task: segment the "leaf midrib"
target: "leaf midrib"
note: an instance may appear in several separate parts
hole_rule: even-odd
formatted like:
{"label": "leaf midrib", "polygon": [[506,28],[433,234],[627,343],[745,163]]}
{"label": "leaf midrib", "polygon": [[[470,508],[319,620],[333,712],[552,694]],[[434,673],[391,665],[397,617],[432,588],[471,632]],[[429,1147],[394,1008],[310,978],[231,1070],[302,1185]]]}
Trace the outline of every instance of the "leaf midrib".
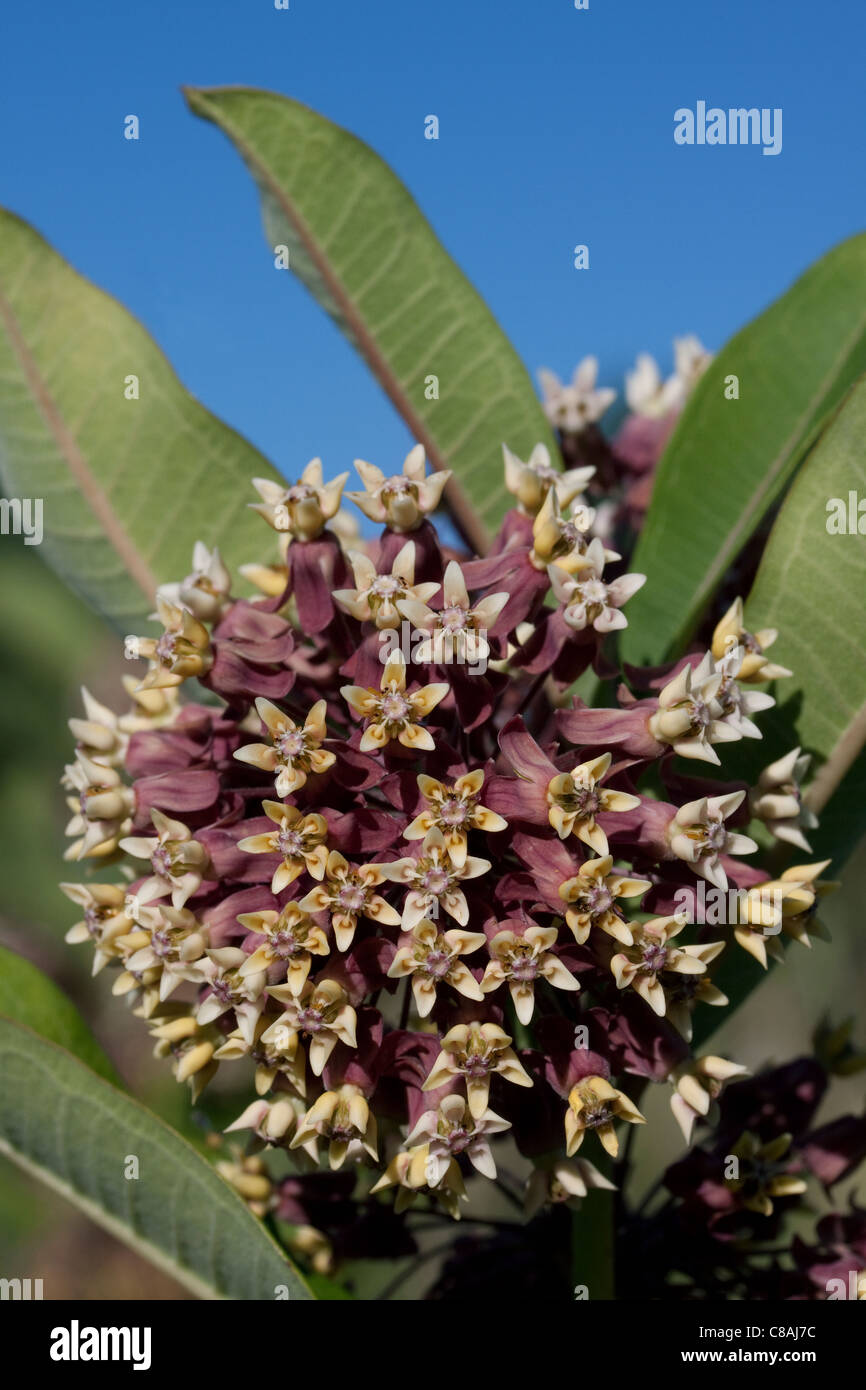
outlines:
{"label": "leaf midrib", "polygon": [[87,503],[126,570],[151,603],[158,583],[149,566],[119,519],[107,495],[98,483],[48,387],[10,302],[0,288],[0,316],[9,342],[42,419]]}

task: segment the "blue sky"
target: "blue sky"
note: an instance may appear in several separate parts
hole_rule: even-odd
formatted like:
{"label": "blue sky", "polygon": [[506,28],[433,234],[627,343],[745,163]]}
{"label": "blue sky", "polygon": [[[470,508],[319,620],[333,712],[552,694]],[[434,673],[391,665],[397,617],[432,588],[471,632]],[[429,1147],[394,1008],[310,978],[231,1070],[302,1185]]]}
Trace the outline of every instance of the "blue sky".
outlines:
{"label": "blue sky", "polygon": [[[657,0],[591,0],[585,12],[568,0],[292,0],[289,11],[276,11],[271,0],[161,0],[22,3],[5,7],[0,58],[0,202],[31,220],[76,267],[125,303],[151,331],[191,390],[291,474],[318,452],[333,473],[357,456],[398,465],[408,437],[363,365],[299,284],[272,269],[252,182],[224,136],[187,113],[179,86],[236,83],[275,89],[304,101],[372,144],[404,179],[447,246],[487,300],[531,371],[545,364],[564,374],[587,351],[599,354],[604,382],[615,385],[638,350],[652,350],[669,368],[671,336],[694,330],[714,349],[774,297],[817,255],[866,224],[862,156],[866,111],[862,0],[703,3]],[[674,110],[702,100],[715,105],[783,108],[783,153],[771,159],[755,148],[679,148],[673,142]],[[141,118],[140,142],[123,139],[123,118],[133,112]],[[572,269],[574,244],[590,246],[590,271]],[[424,116],[439,115],[440,141],[423,139]]]}

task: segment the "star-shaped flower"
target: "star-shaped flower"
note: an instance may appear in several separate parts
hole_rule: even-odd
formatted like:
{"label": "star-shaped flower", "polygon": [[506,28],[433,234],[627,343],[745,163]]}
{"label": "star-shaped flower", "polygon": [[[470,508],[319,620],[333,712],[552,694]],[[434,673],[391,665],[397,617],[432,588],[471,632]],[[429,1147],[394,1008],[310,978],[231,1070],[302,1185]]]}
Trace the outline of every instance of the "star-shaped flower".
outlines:
{"label": "star-shaped flower", "polygon": [[619,1146],[614,1127],[615,1121],[621,1120],[634,1124],[646,1123],[645,1119],[628,1097],[599,1075],[590,1075],[575,1085],[569,1093],[565,1124],[568,1158],[572,1157],[579,1149],[588,1130],[595,1130],[604,1149],[613,1157],[617,1156]]}
{"label": "star-shaped flower", "polygon": [[188,898],[198,890],[210,868],[208,852],[183,822],[170,818],[154,807],[150,814],[156,832],[156,837],[128,837],[120,840],[120,848],[133,857],[150,861],[152,873],[139,887],[136,895],[144,904],[170,894],[173,908],[183,908]]}
{"label": "star-shaped flower", "polygon": [[448,852],[454,863],[459,866],[465,863],[467,851],[467,832],[472,828],[487,834],[507,829],[507,822],[503,817],[481,805],[478,800],[485,780],[485,771],[478,769],[460,776],[449,786],[425,774],[417,774],[418,789],[427,804],[403,832],[405,840],[421,840],[434,828],[441,832]]}
{"label": "star-shaped flower", "polygon": [[360,551],[349,551],[349,557],[355,581],[355,589],[335,590],[333,596],[335,602],[360,622],[374,622],[377,629],[382,630],[399,627],[401,620],[400,601],[411,600],[423,605],[436,593],[440,586],[435,582],[414,584],[416,549],[414,541],[409,540],[394,558],[390,574],[379,574],[373,561]]}
{"label": "star-shaped flower", "polygon": [[580,867],[576,875],[563,882],[559,889],[559,895],[567,905],[566,922],[579,945],[585,944],[593,928],[597,928],[625,945],[632,945],[632,930],[617,909],[616,899],[642,896],[651,886],[650,880],[627,877],[613,870],[613,860],[611,855],[587,859]]}
{"label": "star-shaped flower", "polygon": [[760,773],[757,785],[750,794],[750,807],[752,815],[764,822],[777,840],[787,842],[809,853],[811,848],[804,834],[804,829],[816,829],[819,820],[803,802],[800,788],[811,764],[811,757],[796,747],[783,757],[770,764]]}
{"label": "star-shaped flower", "polygon": [[468,856],[458,865],[450,855],[443,834],[435,827],[425,836],[420,856],[402,858],[389,865],[382,866],[386,877],[393,882],[402,883],[409,887],[402,914],[402,928],[410,931],[425,917],[438,916],[440,906],[462,926],[466,925],[469,916],[468,905],[460,885],[463,881],[483,875],[492,866],[489,860]]}
{"label": "star-shaped flower", "polygon": [[443,607],[437,611],[414,599],[399,600],[397,605],[400,611],[418,630],[430,634],[417,645],[415,658],[419,663],[448,664],[454,663],[473,665],[489,657],[489,646],[486,636],[510,597],[507,591],[491,594],[471,605],[462,569],[455,560],[446,566],[443,582]]}
{"label": "star-shaped flower", "polygon": [[329,946],[324,930],[315,924],[296,902],[289,902],[278,912],[271,910],[240,914],[237,921],[249,930],[264,937],[264,941],[246,958],[239,971],[241,978],[279,966],[286,968],[288,988],[293,995],[299,996],[302,992],[310,970],[313,956],[325,956],[329,954]]}
{"label": "star-shaped flower", "polygon": [[408,749],[434,751],[435,743],[429,731],[420,727],[419,721],[428,715],[450,691],[447,683],[431,683],[407,694],[406,687],[406,664],[402,654],[396,652],[389,657],[378,690],[349,685],[342,687],[341,694],[354,711],[365,719],[365,726],[359,746],[362,753],[382,748],[395,738]]}
{"label": "star-shaped flower", "polygon": [[357,1015],[349,1002],[345,990],[335,980],[325,979],[307,982],[301,995],[297,998],[289,985],[270,987],[267,993],[284,1005],[284,1013],[261,1034],[262,1042],[272,1046],[278,1053],[291,1056],[300,1036],[309,1038],[309,1062],[314,1075],[320,1076],[338,1041],[353,1049],[357,1046],[356,1033]]}
{"label": "star-shaped flower", "polygon": [[150,661],[151,668],[140,684],[141,691],[178,686],[188,678],[205,675],[213,664],[209,633],[202,623],[188,609],[169,601],[158,594],[156,601],[157,615],[164,628],[162,636],[157,639],[146,637],[127,639],[127,645],[132,655]]}
{"label": "star-shaped flower", "polygon": [[551,950],[556,943],[558,934],[556,927],[543,928],[532,924],[521,933],[508,929],[498,932],[490,941],[489,948],[492,957],[485,970],[481,988],[485,994],[496,990],[507,982],[518,1020],[525,1025],[531,1021],[535,1005],[535,985],[537,980],[546,980],[552,987],[568,991],[577,991],[580,987],[579,982]]}
{"label": "star-shaped flower", "polygon": [[323,482],[321,458],[314,458],[305,467],[299,480],[290,486],[268,479],[253,479],[253,484],[262,499],[261,503],[249,503],[250,507],[261,515],[275,531],[288,532],[296,541],[310,541],[321,535],[327,521],[334,517],[339,509],[343,488],[349,476],[347,471],[327,484]]}
{"label": "star-shaped flower", "polygon": [[353,868],[338,851],[331,851],[328,856],[324,882],[316,886],[299,902],[301,911],[314,913],[328,910],[339,951],[347,951],[352,943],[358,920],[362,916],[385,925],[398,925],[401,919],[399,915],[374,889],[390,877],[391,865],[365,864]]}
{"label": "star-shaped flower", "polygon": [[401,474],[387,478],[377,466],[356,458],[355,465],[364,485],[364,492],[347,492],[347,497],[353,501],[370,520],[389,527],[393,532],[406,533],[416,530],[427,514],[433,512],[440,503],[444,488],[451,475],[451,470],[442,470],[425,477],[425,452],[422,444],[416,444],[406,457]]}
{"label": "star-shaped flower", "polygon": [[633,988],[658,1015],[663,1017],[668,1009],[663,974],[701,974],[706,971],[706,947],[717,949],[720,943],[709,943],[674,947],[669,942],[683,930],[685,923],[680,916],[654,918],[632,928],[633,943],[611,958],[610,967],[619,989]]}
{"label": "star-shaped flower", "polygon": [[616,391],[609,388],[597,388],[598,362],[594,356],[586,356],[575,368],[571,384],[565,386],[555,373],[546,368],[540,369],[538,375],[544,397],[542,406],[551,424],[564,433],[579,433],[602,417],[616,397]]}
{"label": "star-shaped flower", "polygon": [[301,728],[291,718],[265,698],[260,697],[255,700],[256,709],[272,740],[272,744],[256,743],[243,746],[235,751],[234,756],[237,760],[276,774],[275,787],[278,796],[284,797],[305,786],[309,773],[322,773],[334,764],[335,754],[320,747],[328,734],[325,720],[326,702],[320,699],[311,708]]}
{"label": "star-shaped flower", "polygon": [[596,817],[603,813],[622,813],[640,805],[639,797],[603,787],[600,783],[608,771],[613,757],[607,752],[577,766],[569,773],[558,774],[548,783],[547,796],[550,824],[563,841],[573,834],[601,855],[608,855],[608,843],[606,834],[598,824]]}
{"label": "star-shaped flower", "polygon": [[548,572],[556,598],[563,606],[563,618],[566,624],[576,632],[592,628],[603,634],[629,626],[621,608],[645,583],[647,576],[637,573],[623,575],[607,583],[602,576],[605,560],[605,551],[601,540],[597,537],[590,542],[584,557],[586,564],[577,573],[569,575],[559,564],[550,565]]}
{"label": "star-shaped flower", "polygon": [[519,509],[525,514],[534,517],[541,507],[549,491],[553,489],[560,507],[565,509],[580,495],[597,470],[593,467],[582,467],[563,471],[552,465],[549,451],[546,445],[539,443],[533,449],[527,462],[523,462],[503,444],[506,489],[517,499]]}
{"label": "star-shaped flower", "polygon": [[470,1111],[467,1102],[462,1096],[451,1094],[443,1099],[437,1109],[424,1112],[407,1136],[406,1147],[411,1150],[421,1145],[426,1150],[425,1159],[426,1176],[431,1186],[435,1186],[443,1180],[452,1161],[464,1153],[477,1171],[491,1179],[496,1178],[496,1168],[490,1145],[490,1137],[511,1128],[510,1123],[490,1110],[486,1110],[475,1119]]}
{"label": "star-shaped flower", "polygon": [[745,790],[714,797],[702,797],[688,803],[678,809],[668,828],[668,836],[673,853],[680,859],[689,864],[695,872],[723,891],[727,889],[728,881],[720,856],[750,854],[758,849],[756,842],[747,836],[728,830],[724,821],[737,810],[745,798]]}
{"label": "star-shaped flower", "polygon": [[498,1074],[511,1083],[530,1088],[533,1083],[511,1046],[512,1038],[494,1023],[474,1023],[458,1024],[447,1032],[441,1042],[442,1050],[422,1087],[423,1091],[434,1090],[457,1077],[465,1078],[470,1113],[477,1120],[488,1108],[491,1075]]}
{"label": "star-shaped flower", "polygon": [[327,1141],[329,1166],[332,1171],[339,1169],[347,1159],[357,1161],[366,1153],[372,1160],[377,1160],[377,1124],[366,1099],[357,1085],[345,1084],[335,1091],[326,1091],[316,1100],[300,1121],[289,1148],[294,1149],[305,1145],[312,1139],[322,1138]]}
{"label": "star-shaped flower", "polygon": [[659,741],[671,745],[680,756],[719,764],[720,760],[712,745],[718,742],[736,741],[743,735],[723,718],[724,712],[716,697],[723,682],[723,672],[716,669],[708,652],[695,668],[685,663],[678,673],[660,692],[657,711],[651,715],[648,724],[650,733]]}
{"label": "star-shaped flower", "polygon": [[262,803],[264,812],[277,828],[273,831],[242,838],[238,842],[238,849],[250,854],[279,853],[283,860],[274,873],[270,889],[276,894],[293,882],[305,871],[318,881],[324,877],[328,853],[325,843],[328,832],[328,824],[324,817],[316,813],[303,814],[296,807],[280,802],[266,800]]}
{"label": "star-shaped flower", "polygon": [[791,676],[791,671],[769,660],[765,653],[778,638],[777,629],[762,629],[753,634],[745,628],[743,600],[738,597],[717,625],[713,634],[711,650],[714,658],[720,661],[733,647],[740,646],[744,648],[744,655],[737,678],[744,683],[758,683]]}
{"label": "star-shaped flower", "polygon": [[387,972],[390,979],[411,976],[412,989],[419,1018],[427,1017],[435,1004],[438,984],[448,984],[465,997],[478,1001],[483,998],[482,989],[468,968],[458,957],[476,952],[486,941],[484,934],[455,929],[440,932],[434,921],[424,918],[412,928],[410,945],[400,946]]}
{"label": "star-shaped flower", "polygon": [[215,623],[219,621],[230,604],[231,575],[221,558],[218,549],[210,550],[202,541],[196,541],[193,552],[192,571],[184,580],[177,583],[161,585],[157,591],[158,596],[170,604],[187,609],[202,623]]}

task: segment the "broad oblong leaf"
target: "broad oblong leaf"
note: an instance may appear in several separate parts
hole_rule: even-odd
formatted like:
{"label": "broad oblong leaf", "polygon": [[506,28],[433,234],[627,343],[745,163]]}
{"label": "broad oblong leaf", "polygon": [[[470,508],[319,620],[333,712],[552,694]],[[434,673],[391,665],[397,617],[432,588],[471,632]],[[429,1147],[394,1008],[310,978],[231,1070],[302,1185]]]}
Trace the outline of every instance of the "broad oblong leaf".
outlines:
{"label": "broad oblong leaf", "polygon": [[132,630],[152,608],[155,585],[188,575],[194,539],[218,546],[231,568],[254,557],[262,542],[261,521],[244,507],[252,476],[277,476],[256,448],[210,413],[185,390],[155,342],[121,305],[77,274],[33,228],[12,213],[0,209],[0,482],[8,497],[43,500],[44,555],[71,586],[122,630]]}
{"label": "broad oblong leaf", "polygon": [[72,1053],[106,1080],[120,1084],[117,1073],[73,1003],[53,981],[29,961],[4,947],[0,947],[0,1016],[28,1027]]}
{"label": "broad oblong leaf", "polygon": [[[476,549],[484,550],[489,529],[496,526],[508,504],[503,485],[501,445],[504,441],[523,458],[539,440],[552,447],[551,432],[524,367],[484,302],[442,246],[404,185],[372,149],[348,132],[295,101],[273,93],[238,87],[184,91],[192,111],[216,124],[232,140],[252,172],[261,193],[266,237],[271,247],[288,246],[290,266],[358,349],[435,467],[455,470],[445,495],[459,527]],[[438,379],[438,399],[432,398],[431,376]]]}
{"label": "broad oblong leaf", "polygon": [[[866,368],[866,237],[865,233],[840,244],[811,267],[779,300],[736,335],[713,361],[692,396],[659,465],[650,509],[630,568],[648,575],[648,583],[629,605],[629,627],[622,635],[621,651],[628,662],[659,661],[682,650],[725,573],[790,478],[824,420]],[[736,376],[740,399],[726,399],[726,381]]]}
{"label": "broad oblong leaf", "polygon": [[[270,1300],[288,1295],[291,1300],[311,1300],[312,1292],[259,1221],[202,1156],[171,1128],[63,1049],[20,1024],[0,1018],[0,1150],[82,1209],[86,1214],[203,1299]],[[138,1160],[138,1177],[128,1177],[130,1156]]]}

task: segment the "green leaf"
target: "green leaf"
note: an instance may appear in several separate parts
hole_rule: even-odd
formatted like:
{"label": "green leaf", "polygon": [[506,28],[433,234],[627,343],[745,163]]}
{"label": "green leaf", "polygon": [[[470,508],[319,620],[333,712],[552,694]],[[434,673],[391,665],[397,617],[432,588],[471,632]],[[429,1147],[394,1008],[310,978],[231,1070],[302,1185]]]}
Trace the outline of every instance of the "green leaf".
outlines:
{"label": "green leaf", "polygon": [[[155,585],[189,574],[192,545],[197,538],[219,547],[230,568],[255,557],[263,538],[260,519],[245,508],[252,476],[277,476],[255,448],[211,414],[186,391],[149,335],[122,306],[78,275],[33,228],[8,211],[0,210],[0,481],[9,498],[43,500],[44,555],[72,587],[123,630],[132,630],[151,609]],[[138,377],[139,399],[125,399],[126,379]]]}
{"label": "green leaf", "polygon": [[[806,792],[806,802],[822,817],[819,829],[807,833],[813,853],[795,852],[794,863],[829,858],[837,872],[866,830],[866,667],[862,647],[864,595],[866,591],[866,537],[858,534],[830,534],[827,530],[829,499],[841,499],[847,512],[849,490],[866,499],[866,380],[861,380],[850,392],[803,465],[773,527],[744,615],[749,631],[775,626],[780,633],[772,648],[772,658],[793,671],[792,677],[774,683],[777,707],[759,716],[763,741],[726,747],[722,774],[755,781],[759,769],[799,745],[813,755],[815,776]],[[767,975],[744,952],[731,946],[715,979],[736,1008]],[[702,1043],[720,1021],[701,1010],[696,1017],[696,1044]]]}
{"label": "green leaf", "polygon": [[[866,367],[866,234],[862,234],[837,246],[809,269],[788,292],[732,339],[710,366],[692,396],[661,461],[650,508],[630,569],[647,574],[648,582],[629,606],[629,627],[621,634],[623,659],[630,662],[658,661],[683,649],[725,573],[786,484],[827,416]],[[739,400],[725,399],[725,381],[732,374],[739,379]]]}
{"label": "green leaf", "polygon": [[[404,185],[373,150],[357,138],[297,102],[272,93],[239,87],[184,91],[192,112],[214,122],[235,144],[260,188],[267,243],[289,247],[291,267],[357,348],[434,466],[456,471],[445,495],[459,528],[479,551],[485,548],[488,528],[496,527],[508,503],[503,486],[501,444],[505,442],[524,459],[538,440],[553,446],[551,432],[521,361],[478,294],[444,249]],[[438,377],[440,399],[427,400],[424,381],[431,375]]]}
{"label": "green leaf", "polygon": [[[83,1210],[86,1214],[203,1299],[274,1300],[277,1287],[285,1285],[292,1300],[311,1300],[312,1292],[259,1221],[203,1157],[173,1130],[63,1049],[20,1024],[0,1018],[0,1150]],[[129,1155],[138,1158],[139,1178],[127,1179],[124,1175]]]}
{"label": "green leaf", "polygon": [[0,945],[0,1016],[27,1026],[72,1053],[99,1075],[117,1085],[122,1084],[112,1064],[99,1045],[73,1003],[54,982],[29,961]]}

